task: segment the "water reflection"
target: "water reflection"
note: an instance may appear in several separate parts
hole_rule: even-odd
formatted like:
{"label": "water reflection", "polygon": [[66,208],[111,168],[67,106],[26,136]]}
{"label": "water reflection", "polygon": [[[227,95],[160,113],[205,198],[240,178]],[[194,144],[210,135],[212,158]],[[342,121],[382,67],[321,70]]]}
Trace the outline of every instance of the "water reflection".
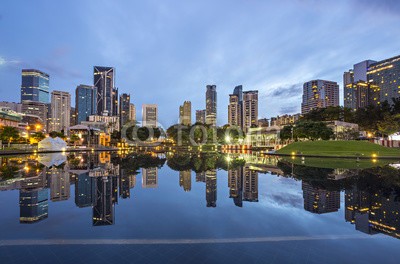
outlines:
{"label": "water reflection", "polygon": [[[205,184],[204,198],[206,207],[217,208],[217,170],[227,170],[227,182],[224,188],[229,188],[228,196],[235,206],[242,207],[249,203],[259,203],[259,177],[266,173],[301,181],[304,210],[316,214],[327,214],[339,211],[341,204],[341,192],[344,191],[344,221],[354,225],[356,230],[371,235],[380,233],[399,238],[400,234],[399,212],[400,208],[400,170],[394,166],[383,165],[378,167],[346,169],[305,166],[303,161],[297,163],[292,161],[269,156],[249,155],[193,154],[178,155],[171,153],[162,154],[146,153],[133,153],[127,154],[103,152],[99,153],[84,153],[64,155],[60,153],[36,156],[21,156],[1,159],[2,169],[0,190],[19,190],[20,223],[37,223],[49,217],[49,202],[61,202],[71,199],[71,188],[74,188],[74,200],[77,207],[81,208],[92,207],[92,226],[115,225],[115,212],[118,199],[128,199],[134,196],[137,176],[141,172],[142,189],[154,189],[159,187],[159,169],[166,164],[180,175],[178,184],[183,191],[190,192],[194,184]],[[196,173],[192,184],[192,171]]]}

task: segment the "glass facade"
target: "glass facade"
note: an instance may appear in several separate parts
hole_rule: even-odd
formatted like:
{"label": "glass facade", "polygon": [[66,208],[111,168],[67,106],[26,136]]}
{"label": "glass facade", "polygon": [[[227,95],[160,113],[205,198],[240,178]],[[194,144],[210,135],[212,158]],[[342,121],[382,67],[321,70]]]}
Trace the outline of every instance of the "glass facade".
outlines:
{"label": "glass facade", "polygon": [[29,101],[33,101],[45,103],[49,103],[49,75],[45,73],[38,70],[32,69],[22,69],[21,96],[21,102],[29,100]]}
{"label": "glass facade", "polygon": [[118,115],[118,89],[114,87],[115,77],[115,69],[111,67],[106,67],[94,66],[94,85],[97,89],[97,115],[103,115],[105,114],[110,116],[114,116]]}
{"label": "glass facade", "polygon": [[79,85],[76,89],[75,103],[76,109],[76,114],[77,124],[79,124],[83,121],[87,121],[90,115],[93,115],[97,113],[97,88],[93,86],[83,85]]}

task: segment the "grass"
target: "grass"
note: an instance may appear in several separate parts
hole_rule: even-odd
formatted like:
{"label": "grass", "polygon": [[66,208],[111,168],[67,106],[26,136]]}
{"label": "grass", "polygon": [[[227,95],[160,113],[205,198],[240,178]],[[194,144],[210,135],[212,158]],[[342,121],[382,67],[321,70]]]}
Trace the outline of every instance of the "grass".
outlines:
{"label": "grass", "polygon": [[376,144],[364,141],[306,141],[302,142],[296,142],[292,143],[281,149],[276,152],[278,154],[294,154],[292,153],[307,155],[325,156],[340,157],[348,156],[353,157],[359,156],[370,157],[400,157],[400,149],[384,147]]}

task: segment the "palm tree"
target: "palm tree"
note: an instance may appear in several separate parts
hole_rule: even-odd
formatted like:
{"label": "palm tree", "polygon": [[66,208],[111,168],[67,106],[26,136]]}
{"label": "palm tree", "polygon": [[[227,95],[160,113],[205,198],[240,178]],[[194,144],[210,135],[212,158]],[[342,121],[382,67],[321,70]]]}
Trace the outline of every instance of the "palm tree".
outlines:
{"label": "palm tree", "polygon": [[10,146],[10,144],[12,140],[15,140],[19,138],[19,132],[17,128],[9,126],[4,126],[0,134],[0,139],[8,142],[8,149]]}

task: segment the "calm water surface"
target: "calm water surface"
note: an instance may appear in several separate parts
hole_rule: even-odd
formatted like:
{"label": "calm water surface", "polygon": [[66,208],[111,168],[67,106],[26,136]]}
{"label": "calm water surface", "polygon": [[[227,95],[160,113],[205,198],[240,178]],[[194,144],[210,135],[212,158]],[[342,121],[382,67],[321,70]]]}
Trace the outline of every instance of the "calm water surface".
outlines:
{"label": "calm water surface", "polygon": [[[294,161],[256,155],[188,154],[123,154],[101,153],[58,154],[2,158],[2,180],[0,184],[0,259],[1,263],[148,263],[278,263],[287,262],[310,263],[374,263],[397,263],[400,256],[400,225],[399,221],[400,201],[400,173],[394,162],[354,164],[352,169],[331,169],[316,167],[312,163],[327,164],[332,162]],[[349,168],[348,161],[336,165]]]}

